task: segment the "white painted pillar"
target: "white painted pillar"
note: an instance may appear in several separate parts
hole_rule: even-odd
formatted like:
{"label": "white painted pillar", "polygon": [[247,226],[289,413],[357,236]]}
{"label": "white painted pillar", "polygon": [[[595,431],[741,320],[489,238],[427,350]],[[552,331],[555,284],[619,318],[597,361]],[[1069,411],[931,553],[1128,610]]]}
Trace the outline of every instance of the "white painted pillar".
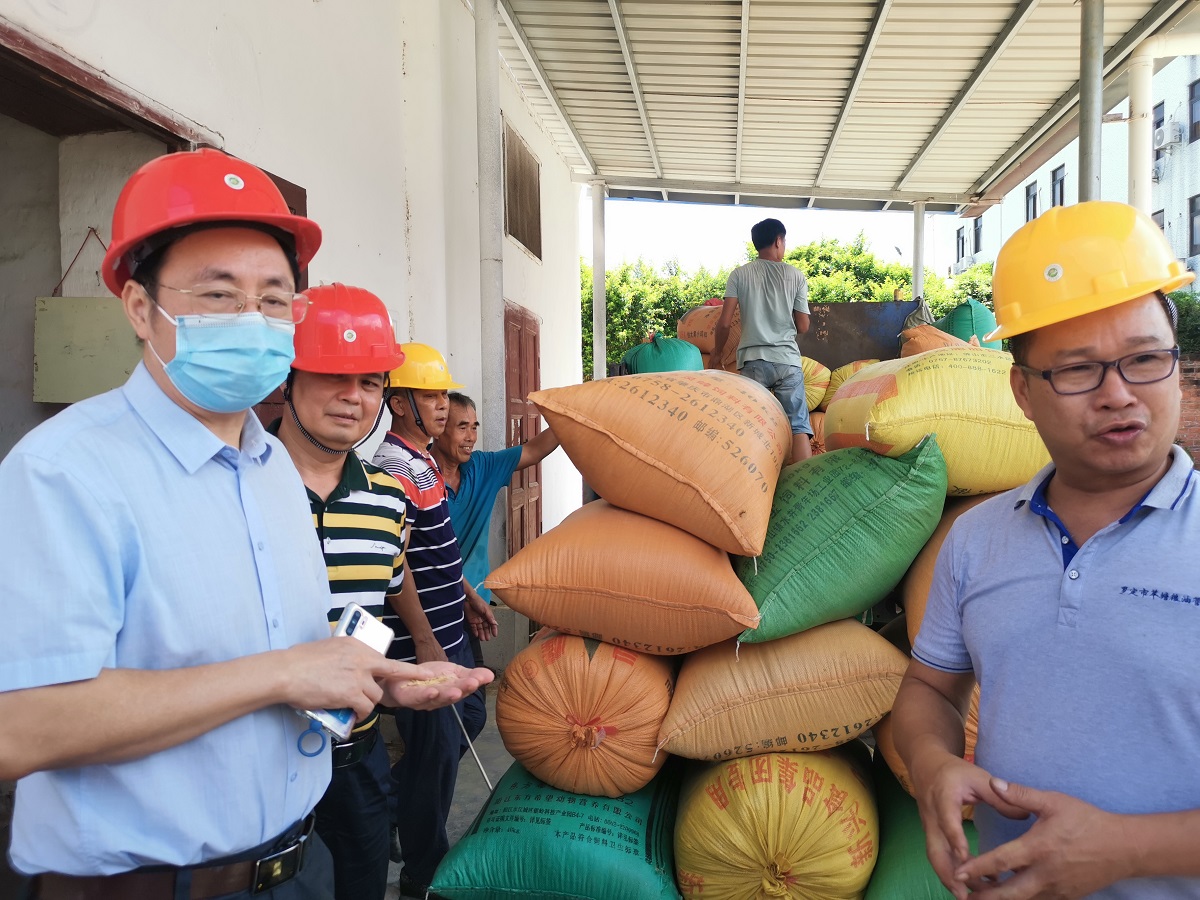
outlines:
{"label": "white painted pillar", "polygon": [[606,307],[605,262],[605,208],[606,187],[603,180],[590,181],[592,197],[592,219],[593,247],[592,256],[593,278],[593,381],[605,378],[607,373],[606,354],[606,328],[607,324]]}
{"label": "white painted pillar", "polygon": [[503,140],[499,88],[498,14],[495,0],[475,0],[475,59],[477,94],[478,170],[479,179],[480,287],[483,446],[495,451],[506,447],[506,405],[503,264],[504,217]]}
{"label": "white painted pillar", "polygon": [[1153,204],[1151,171],[1153,164],[1153,96],[1152,81],[1154,60],[1161,57],[1200,54],[1200,34],[1165,34],[1151,37],[1139,44],[1131,55],[1128,69],[1130,98],[1128,145],[1128,203],[1144,212],[1151,213]]}
{"label": "white painted pillar", "polygon": [[912,295],[914,300],[923,297],[924,287],[924,225],[926,201],[916,201],[912,203],[914,231],[912,275]]}
{"label": "white painted pillar", "polygon": [[1079,173],[1078,196],[1080,202],[1101,199],[1101,144],[1104,39],[1103,28],[1104,17],[1103,0],[1082,0],[1081,11],[1080,77]]}

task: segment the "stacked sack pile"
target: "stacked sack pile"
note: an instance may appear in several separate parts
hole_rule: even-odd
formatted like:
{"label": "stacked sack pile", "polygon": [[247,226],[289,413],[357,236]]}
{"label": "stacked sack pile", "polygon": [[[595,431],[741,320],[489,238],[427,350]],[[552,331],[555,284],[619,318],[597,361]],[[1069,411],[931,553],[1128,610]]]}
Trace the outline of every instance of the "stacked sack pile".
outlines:
{"label": "stacked sack pile", "polygon": [[504,672],[497,694],[496,721],[506,747],[516,760],[463,840],[446,857],[431,887],[448,898],[513,896],[678,897],[672,847],[680,772],[659,747],[659,734],[672,700],[679,657],[754,629],[760,617],[754,601],[735,573],[728,554],[758,555],[766,538],[768,515],[791,432],[782,410],[767,390],[735,374],[706,371],[621,376],[531,395],[579,471],[604,499],[587,504],[494,571],[485,584],[509,606],[546,627]]}
{"label": "stacked sack pile", "polygon": [[[1011,398],[1006,353],[952,346],[900,360],[851,364],[826,406],[827,453],[779,471],[789,428],[774,398],[746,379],[713,371],[624,377],[532,395],[586,480],[605,498],[578,511],[493,573],[487,585],[516,610],[549,627],[506,670],[497,700],[497,724],[516,763],[435,879],[434,890],[449,898],[513,896],[608,897],[919,897],[944,895],[925,859],[919,819],[886,720],[907,664],[908,654],[851,617],[866,611],[904,581],[909,627],[916,633],[934,558],[952,519],[986,494],[1024,483],[1047,459],[1040,441]],[[873,761],[859,738],[873,729],[880,749]],[[665,764],[668,754],[698,761],[687,766]]]}

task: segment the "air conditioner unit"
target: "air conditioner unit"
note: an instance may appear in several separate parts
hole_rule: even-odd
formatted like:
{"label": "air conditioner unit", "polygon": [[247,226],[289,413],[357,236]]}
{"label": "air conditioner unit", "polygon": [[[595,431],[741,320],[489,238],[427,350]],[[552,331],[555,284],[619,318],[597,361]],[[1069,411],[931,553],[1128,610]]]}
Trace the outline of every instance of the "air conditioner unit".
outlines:
{"label": "air conditioner unit", "polygon": [[1155,128],[1153,134],[1153,150],[1162,150],[1174,144],[1180,143],[1182,139],[1182,130],[1173,121],[1165,123],[1162,127]]}

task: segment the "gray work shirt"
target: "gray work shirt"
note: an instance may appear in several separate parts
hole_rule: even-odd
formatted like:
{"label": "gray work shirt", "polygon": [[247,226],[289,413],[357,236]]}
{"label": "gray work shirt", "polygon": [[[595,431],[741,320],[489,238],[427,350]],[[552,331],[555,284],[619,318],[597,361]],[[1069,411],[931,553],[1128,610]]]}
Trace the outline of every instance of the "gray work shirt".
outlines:
{"label": "gray work shirt", "polygon": [[740,370],[746,361],[758,359],[797,366],[801,365],[801,355],[797,345],[793,312],[809,313],[806,276],[798,269],[788,263],[757,259],[733,270],[727,281],[725,298],[738,298],[741,321],[741,336],[737,352],[737,364]]}
{"label": "gray work shirt", "polygon": [[[1032,787],[1066,793],[1108,811],[1126,814],[1181,811],[1200,808],[1200,769],[1193,758],[1200,739],[1200,692],[1194,678],[1200,643],[1200,498],[1191,458],[1176,445],[1168,472],[1131,511],[1077,547],[1045,499],[1045,488],[1055,469],[1051,463],[1026,485],[975,507],[956,520],[938,557],[926,612],[912,655],[922,663],[945,672],[974,672],[980,684],[979,736],[974,761],[993,775]],[[1125,881],[1090,896],[1107,900],[1200,898],[1200,879],[1158,878]],[[1021,836],[1033,821],[1005,819],[988,806],[975,807],[981,853]]]}

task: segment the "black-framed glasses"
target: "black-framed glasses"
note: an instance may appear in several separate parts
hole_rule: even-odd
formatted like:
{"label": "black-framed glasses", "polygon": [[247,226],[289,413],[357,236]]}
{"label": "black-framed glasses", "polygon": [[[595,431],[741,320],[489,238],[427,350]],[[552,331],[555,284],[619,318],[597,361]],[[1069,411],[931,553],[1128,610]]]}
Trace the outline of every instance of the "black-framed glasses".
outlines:
{"label": "black-framed glasses", "polygon": [[223,283],[201,283],[186,289],[173,287],[159,282],[158,287],[191,297],[192,313],[201,315],[240,314],[252,303],[266,316],[298,324],[305,318],[310,301],[305,295],[279,290],[269,290],[260,296],[251,295],[240,289]]}
{"label": "black-framed glasses", "polygon": [[1145,350],[1130,354],[1115,360],[1082,362],[1041,370],[1019,364],[1020,368],[1046,380],[1054,391],[1062,396],[1086,393],[1098,389],[1101,385],[1109,368],[1114,368],[1128,384],[1147,384],[1167,379],[1175,370],[1180,351],[1177,346],[1170,349]]}

